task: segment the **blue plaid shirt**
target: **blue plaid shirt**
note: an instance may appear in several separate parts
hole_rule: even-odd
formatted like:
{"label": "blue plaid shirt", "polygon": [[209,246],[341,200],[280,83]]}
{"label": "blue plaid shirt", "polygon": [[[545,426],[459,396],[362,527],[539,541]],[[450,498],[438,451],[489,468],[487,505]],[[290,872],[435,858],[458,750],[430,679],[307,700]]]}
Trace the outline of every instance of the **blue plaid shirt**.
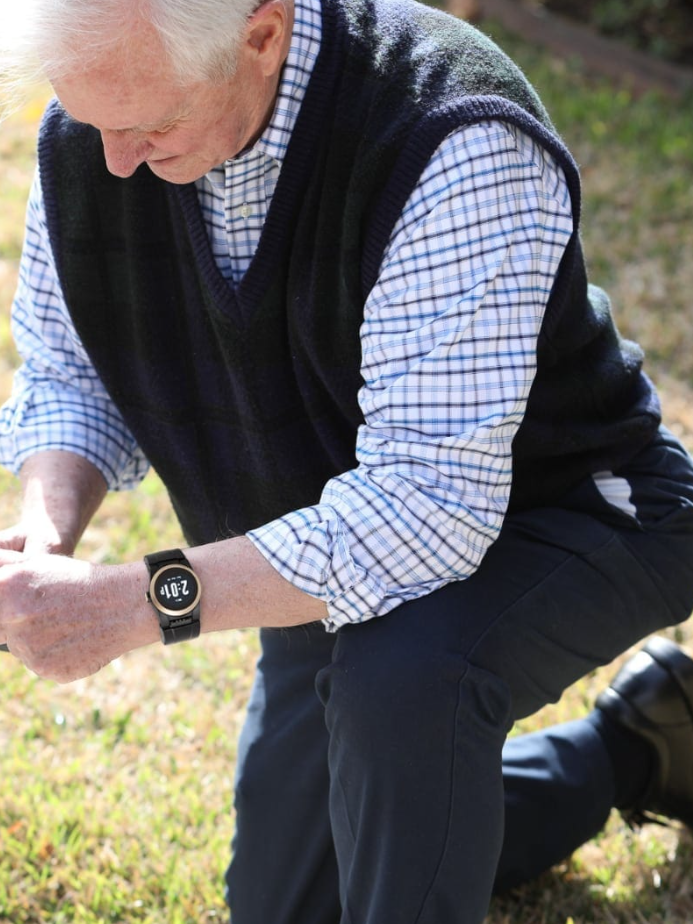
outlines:
{"label": "blue plaid shirt", "polygon": [[[510,490],[512,440],[521,421],[534,374],[537,337],[558,265],[573,228],[569,197],[561,171],[547,153],[515,128],[501,123],[483,123],[451,133],[432,157],[393,230],[376,282],[366,302],[361,333],[363,386],[358,395],[365,422],[357,435],[357,467],[327,482],[319,504],[290,513],[249,533],[250,540],[287,580],[328,604],[327,629],[383,614],[402,603],[472,574],[501,528]],[[146,474],[147,462],[105,392],[73,328],[60,290],[48,242],[39,176],[30,195],[19,283],[13,309],[13,333],[24,363],[16,373],[13,394],[0,413],[0,463],[17,472],[28,456],[45,449],[63,449],[83,455],[100,469],[112,489],[133,486]],[[289,140],[321,42],[320,0],[297,0],[293,40],[270,124],[253,149],[211,171],[196,184],[217,263],[231,285],[238,284],[255,252]]]}

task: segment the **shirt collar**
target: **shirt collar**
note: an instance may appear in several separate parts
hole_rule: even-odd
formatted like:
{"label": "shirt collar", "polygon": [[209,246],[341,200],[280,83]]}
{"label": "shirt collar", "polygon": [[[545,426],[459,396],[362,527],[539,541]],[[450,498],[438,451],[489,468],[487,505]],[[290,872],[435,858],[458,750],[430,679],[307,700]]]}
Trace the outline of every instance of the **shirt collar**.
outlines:
{"label": "shirt collar", "polygon": [[[291,37],[291,45],[283,68],[273,112],[267,127],[252,147],[225,164],[230,165],[253,153],[262,153],[281,163],[289,143],[320,48],[322,33],[322,11],[319,0],[295,0],[294,11],[294,25]],[[220,186],[223,182],[220,175],[225,165],[221,164],[206,175],[212,186]]]}
{"label": "shirt collar", "polygon": [[282,161],[298,116],[320,47],[322,24],[321,0],[295,0],[294,24],[290,49],[283,70],[276,102],[269,124],[254,147],[272,158]]}
{"label": "shirt collar", "polygon": [[261,153],[273,159],[281,164],[290,140],[320,48],[322,32],[322,19],[321,0],[295,0],[294,19],[290,49],[283,68],[274,109],[268,125],[255,144],[241,155],[214,168],[205,177],[214,188],[224,189],[226,168],[254,153]]}

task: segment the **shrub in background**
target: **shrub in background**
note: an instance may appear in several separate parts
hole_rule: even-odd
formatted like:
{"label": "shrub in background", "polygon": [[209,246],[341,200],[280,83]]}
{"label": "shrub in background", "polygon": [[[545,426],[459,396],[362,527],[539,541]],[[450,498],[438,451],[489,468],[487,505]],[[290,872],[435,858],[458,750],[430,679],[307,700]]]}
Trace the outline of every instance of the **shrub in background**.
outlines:
{"label": "shrub in background", "polygon": [[603,34],[626,41],[634,47],[675,63],[693,66],[693,0],[536,0],[549,11],[557,12],[593,26]]}

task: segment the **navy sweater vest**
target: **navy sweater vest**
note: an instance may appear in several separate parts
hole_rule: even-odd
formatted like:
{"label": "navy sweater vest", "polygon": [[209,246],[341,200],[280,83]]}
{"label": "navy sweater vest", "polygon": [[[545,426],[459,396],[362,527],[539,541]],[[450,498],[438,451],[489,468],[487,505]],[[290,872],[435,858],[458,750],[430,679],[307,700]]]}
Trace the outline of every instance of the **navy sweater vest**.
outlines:
{"label": "navy sweater vest", "polygon": [[525,419],[513,447],[513,509],[551,502],[587,472],[620,466],[648,441],[660,421],[656,396],[641,370],[641,351],[617,336],[604,293],[587,285],[577,228],[581,196],[576,168],[523,75],[495,46],[468,25],[408,0],[324,0],[322,48],[292,137],[256,255],[240,285],[233,290],[215,267],[193,185],[175,186],[155,178],[145,165],[125,181],[107,173],[98,132],[70,120],[56,104],[49,108],[42,127],[39,154],[49,232],[62,287],[75,327],[113,400],[168,489],[188,541],[195,544],[243,532],[288,511],[317,502],[326,479],[353,466],[356,430],[362,420],[356,397],[361,382],[359,332],[365,298],[373,284],[393,225],[436,146],[455,127],[490,118],[517,124],[558,158],[568,179],[577,224],[553,290],[538,345],[538,371]]}

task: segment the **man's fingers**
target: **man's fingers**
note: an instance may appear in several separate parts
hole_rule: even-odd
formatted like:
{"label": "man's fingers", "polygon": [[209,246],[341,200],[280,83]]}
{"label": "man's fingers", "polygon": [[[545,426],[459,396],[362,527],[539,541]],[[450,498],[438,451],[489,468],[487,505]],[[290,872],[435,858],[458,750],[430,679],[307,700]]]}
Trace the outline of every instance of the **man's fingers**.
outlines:
{"label": "man's fingers", "polygon": [[25,556],[22,552],[7,548],[0,547],[0,566],[10,564],[15,564],[25,558]]}
{"label": "man's fingers", "polygon": [[11,534],[6,531],[4,532],[0,532],[0,549],[5,549],[20,552],[23,550],[25,541],[23,537],[18,536],[14,534]]}

